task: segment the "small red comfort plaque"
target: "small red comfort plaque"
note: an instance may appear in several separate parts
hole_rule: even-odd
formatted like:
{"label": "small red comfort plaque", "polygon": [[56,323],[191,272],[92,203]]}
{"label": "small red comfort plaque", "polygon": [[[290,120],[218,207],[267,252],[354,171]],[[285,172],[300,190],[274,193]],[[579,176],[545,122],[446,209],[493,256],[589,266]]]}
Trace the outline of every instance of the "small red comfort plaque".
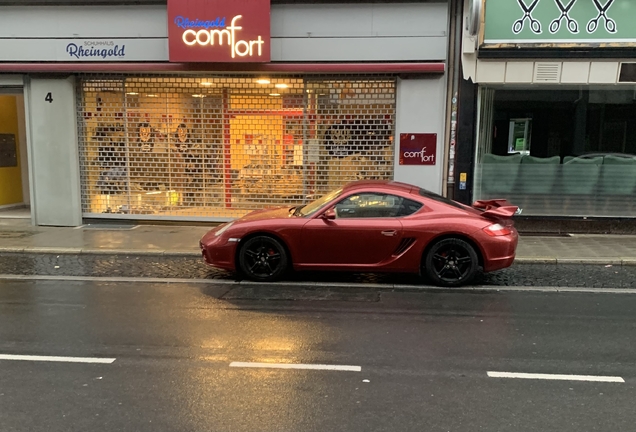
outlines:
{"label": "small red comfort plaque", "polygon": [[437,134],[433,133],[400,133],[399,165],[436,165],[437,138]]}

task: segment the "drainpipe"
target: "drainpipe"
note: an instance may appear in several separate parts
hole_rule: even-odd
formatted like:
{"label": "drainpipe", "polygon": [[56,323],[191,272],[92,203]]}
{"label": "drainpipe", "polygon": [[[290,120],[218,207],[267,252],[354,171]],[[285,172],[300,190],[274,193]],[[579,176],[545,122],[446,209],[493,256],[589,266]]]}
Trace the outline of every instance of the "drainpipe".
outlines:
{"label": "drainpipe", "polygon": [[457,126],[458,92],[459,80],[461,71],[460,66],[461,46],[463,30],[463,0],[449,0],[449,29],[448,70],[447,99],[446,104],[447,108],[445,130],[445,135],[448,139],[445,149],[444,159],[443,182],[444,186],[442,194],[452,199],[454,194],[455,174],[455,158]]}

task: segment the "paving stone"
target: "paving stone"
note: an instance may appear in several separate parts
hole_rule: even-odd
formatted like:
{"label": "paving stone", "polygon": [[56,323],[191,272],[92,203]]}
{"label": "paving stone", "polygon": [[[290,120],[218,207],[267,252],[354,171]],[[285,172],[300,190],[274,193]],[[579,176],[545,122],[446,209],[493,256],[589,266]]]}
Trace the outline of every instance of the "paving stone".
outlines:
{"label": "paving stone", "polygon": [[[156,256],[89,254],[42,254],[23,252],[25,253],[0,253],[0,274],[33,275],[133,277],[240,280],[239,275],[207,267],[199,258],[184,256]],[[478,276],[473,285],[502,286],[539,286],[562,287],[616,288],[636,288],[636,266],[630,265],[574,264],[557,264],[551,263],[539,264],[515,263],[511,268]],[[299,272],[290,274],[285,280],[304,284],[325,282],[347,284],[363,283],[370,284],[392,284],[420,286],[426,284],[417,275],[399,274],[349,273],[333,272]]]}

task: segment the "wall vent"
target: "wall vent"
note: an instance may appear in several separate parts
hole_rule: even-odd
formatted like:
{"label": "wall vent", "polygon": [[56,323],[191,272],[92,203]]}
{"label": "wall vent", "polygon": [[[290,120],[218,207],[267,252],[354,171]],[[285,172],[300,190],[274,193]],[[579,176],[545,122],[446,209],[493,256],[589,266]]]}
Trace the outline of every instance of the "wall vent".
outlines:
{"label": "wall vent", "polygon": [[560,81],[562,64],[563,63],[557,62],[552,63],[542,62],[535,63],[534,77],[533,82],[538,83],[557,83]]}

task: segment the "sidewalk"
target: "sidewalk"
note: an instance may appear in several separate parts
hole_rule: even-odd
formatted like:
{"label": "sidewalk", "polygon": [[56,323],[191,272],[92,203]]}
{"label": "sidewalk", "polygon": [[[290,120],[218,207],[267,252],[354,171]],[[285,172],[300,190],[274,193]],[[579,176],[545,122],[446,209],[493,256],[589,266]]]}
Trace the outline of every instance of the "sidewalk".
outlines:
{"label": "sidewalk", "polygon": [[[0,219],[0,252],[31,252],[65,254],[75,254],[79,253],[94,254],[164,255],[177,256],[199,256],[198,240],[213,226],[164,226],[142,225],[129,227],[123,224],[110,227],[104,224],[88,225],[76,228],[33,227],[27,219]],[[516,263],[539,263],[636,265],[636,236],[620,235],[572,235],[559,237],[522,236],[518,247]]]}

